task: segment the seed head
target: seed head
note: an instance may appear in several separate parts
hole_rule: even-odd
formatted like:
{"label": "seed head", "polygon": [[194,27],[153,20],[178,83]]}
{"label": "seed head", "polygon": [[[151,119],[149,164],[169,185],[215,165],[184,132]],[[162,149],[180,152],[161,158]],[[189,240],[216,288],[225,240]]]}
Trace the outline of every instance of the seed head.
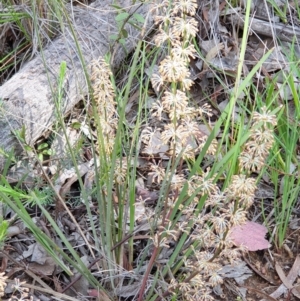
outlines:
{"label": "seed head", "polygon": [[155,183],[160,184],[164,179],[166,174],[165,173],[165,169],[162,167],[156,164],[151,164],[150,167],[151,172],[149,172],[149,175],[152,179],[152,183]]}
{"label": "seed head", "polygon": [[250,150],[254,150],[250,152],[248,148],[248,150],[246,151],[244,151],[240,154],[239,159],[239,165],[240,169],[246,171],[250,172],[254,172],[258,173],[262,168],[263,167],[265,162],[265,158],[261,156],[256,155],[255,149],[250,149]]}
{"label": "seed head", "polygon": [[189,44],[185,45],[184,43],[177,41],[173,46],[172,50],[171,48],[171,53],[173,57],[178,57],[188,63],[190,61],[190,57],[191,58],[195,59],[196,50],[193,44]]}
{"label": "seed head", "polygon": [[163,29],[159,29],[157,34],[156,34],[154,38],[154,42],[157,47],[161,47],[164,43],[169,42],[173,45],[177,40],[178,42],[178,36],[174,34],[174,33],[171,29],[167,30],[167,31]]}
{"label": "seed head", "polygon": [[126,180],[127,168],[127,163],[126,159],[122,159],[124,160],[118,160],[116,161],[114,178],[115,182],[119,184],[123,184]]}
{"label": "seed head", "polygon": [[215,229],[217,233],[221,233],[221,234],[227,231],[228,230],[228,226],[229,224],[227,220],[225,215],[223,214],[219,216],[213,216],[211,219],[212,224],[213,222],[214,229]]}
{"label": "seed head", "polygon": [[4,292],[5,288],[7,286],[6,279],[7,281],[7,276],[3,276],[5,275],[5,272],[1,272],[3,273],[0,273],[0,297],[4,296]]}
{"label": "seed head", "polygon": [[162,101],[164,108],[167,112],[171,112],[174,108],[177,111],[182,113],[188,105],[188,99],[185,93],[179,90],[176,90],[176,93],[168,92],[167,90],[164,94],[164,98],[163,96]]}
{"label": "seed head", "polygon": [[234,175],[233,174],[232,179],[230,184],[226,190],[227,195],[233,199],[247,194],[253,196],[254,196],[256,188],[256,179],[254,178],[248,178],[244,175]]}
{"label": "seed head", "polygon": [[195,0],[175,0],[174,3],[173,13],[175,14],[179,13],[180,15],[187,14],[191,15],[191,16],[195,15],[197,7],[197,1]]}
{"label": "seed head", "polygon": [[214,271],[211,275],[209,279],[209,284],[213,286],[211,287],[214,287],[218,285],[223,283],[224,282],[222,277],[216,272],[218,271]]}
{"label": "seed head", "polygon": [[158,118],[156,119],[160,120],[162,119],[162,115],[164,111],[164,108],[162,102],[159,100],[158,100],[153,103],[150,111],[153,118]]}
{"label": "seed head", "polygon": [[112,76],[112,73],[110,69],[108,64],[105,62],[103,58],[99,58],[98,60],[94,60],[91,65],[91,79],[94,91],[94,98],[100,109],[101,109],[103,105],[107,102],[115,104],[114,100],[115,96],[114,88],[113,87],[110,80],[110,76]]}
{"label": "seed head", "polygon": [[259,124],[262,123],[263,127],[266,128],[270,125],[276,126],[277,122],[276,115],[272,115],[270,111],[269,112],[265,106],[263,107],[262,108],[262,113],[254,112],[253,117],[254,122],[254,126]]}
{"label": "seed head", "polygon": [[207,172],[200,176],[201,175],[196,175],[192,176],[188,182],[188,194],[191,195],[198,191],[199,195],[203,196],[203,195],[207,194],[209,196],[215,194],[217,194],[219,190],[218,186],[214,183],[213,184],[214,178],[214,176],[209,175],[209,169]]}
{"label": "seed head", "polygon": [[163,78],[158,74],[156,73],[154,73],[151,78],[151,83],[154,90],[159,91],[160,91],[161,88],[164,84]]}
{"label": "seed head", "polygon": [[164,81],[169,82],[180,82],[184,79],[189,77],[190,73],[183,60],[181,59],[171,57],[173,56],[168,56],[160,63],[159,70],[159,71]]}
{"label": "seed head", "polygon": [[175,17],[172,28],[173,33],[179,37],[177,38],[184,38],[184,41],[187,41],[191,37],[195,37],[198,31],[198,22],[193,18],[188,18],[190,17],[185,18]]}

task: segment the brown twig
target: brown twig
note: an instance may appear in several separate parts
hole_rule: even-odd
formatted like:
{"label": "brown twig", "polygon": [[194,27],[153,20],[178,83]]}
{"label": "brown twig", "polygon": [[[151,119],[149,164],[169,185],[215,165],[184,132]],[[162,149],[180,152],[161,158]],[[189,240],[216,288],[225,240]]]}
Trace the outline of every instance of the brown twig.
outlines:
{"label": "brown twig", "polygon": [[265,293],[260,290],[247,286],[240,286],[249,290],[251,290],[258,294],[262,295],[265,299],[272,301],[276,301],[278,300],[274,298]]}
{"label": "brown twig", "polygon": [[[162,231],[163,230],[160,230],[158,236],[158,245],[156,246],[155,247],[149,262],[145,275],[144,275],[141,287],[139,291],[139,294],[138,301],[142,301],[147,281],[149,276],[155,260],[158,254],[160,248],[159,245],[161,239],[161,235],[160,235]],[[162,225],[161,229],[165,226],[166,222],[170,221],[169,220],[169,218],[172,212],[172,210],[169,210],[168,214],[166,211],[167,207],[167,202],[165,202],[165,207],[163,213]],[[175,194],[175,199],[179,198],[178,197],[178,189],[176,189]],[[170,192],[170,187],[169,185],[166,196],[167,195],[168,196]]]}
{"label": "brown twig", "polygon": [[247,264],[255,273],[268,282],[273,285],[278,285],[281,283],[277,283],[275,282],[271,279],[267,277],[262,273],[252,264],[251,263],[248,258],[244,255],[243,258],[244,260]]}

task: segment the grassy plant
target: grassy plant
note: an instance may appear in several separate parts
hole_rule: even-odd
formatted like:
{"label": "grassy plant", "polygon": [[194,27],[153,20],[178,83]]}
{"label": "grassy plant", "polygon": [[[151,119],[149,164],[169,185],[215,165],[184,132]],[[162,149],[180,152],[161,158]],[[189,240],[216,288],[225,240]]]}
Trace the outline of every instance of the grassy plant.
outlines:
{"label": "grassy plant", "polygon": [[[205,173],[199,168],[185,180],[179,164],[181,159],[195,161],[194,153],[200,152],[198,165],[206,154],[216,155],[216,143],[212,137],[200,136],[200,141],[197,127],[193,123],[193,117],[204,118],[206,112],[208,119],[210,115],[209,107],[204,107],[195,113],[194,108],[189,105],[184,92],[190,89],[191,83],[185,78],[187,74],[185,67],[189,60],[184,54],[193,55],[188,38],[193,35],[193,26],[189,16],[185,16],[184,10],[175,4],[173,9],[162,7],[165,15],[156,17],[156,23],[163,22],[155,42],[160,46],[168,42],[171,48],[170,55],[160,62],[159,74],[153,74],[152,83],[159,90],[162,86],[165,91],[161,99],[154,104],[152,112],[153,116],[161,120],[162,108],[169,115],[170,124],[165,125],[161,134],[162,142],[170,145],[171,165],[172,174],[166,178],[167,173],[161,168],[154,167],[158,175],[156,179],[167,179],[162,183],[163,195],[169,195],[172,191],[173,197],[165,198],[161,215],[157,221],[159,226],[157,231],[152,237],[154,248],[142,285],[138,300],[142,300],[148,277],[155,261],[161,251],[168,246],[169,240],[181,238],[164,271],[172,274],[173,278],[168,288],[169,292],[173,292],[176,296],[185,299],[197,300],[203,298],[210,298],[211,288],[223,282],[222,277],[216,273],[220,266],[219,260],[225,256],[229,261],[235,261],[238,257],[239,251],[230,244],[225,243],[227,234],[231,226],[245,222],[246,211],[252,204],[256,187],[254,178],[248,178],[245,174],[229,176],[229,180],[222,193],[215,183],[219,180],[209,169]],[[264,108],[262,114],[253,114],[254,123],[249,138],[242,153],[238,151],[241,145],[236,145],[232,163],[240,161],[239,171],[257,172],[262,168],[264,161],[273,142],[272,134],[267,127],[267,123],[275,124],[275,119]],[[184,261],[176,262],[193,224],[194,229],[192,237],[195,241],[192,249],[188,250]],[[149,145],[154,133],[148,130],[142,135],[144,144]],[[214,217],[209,214],[205,215],[205,207],[210,205],[216,211]],[[189,30],[180,31],[178,23],[190,22]],[[187,215],[190,222],[185,223],[175,222],[182,214]],[[177,274],[180,270],[180,266],[185,266],[185,271],[188,275]],[[186,135],[191,139],[198,148],[191,148]],[[234,96],[239,94],[235,93],[228,111],[232,111],[235,103]],[[180,16],[183,20],[171,18],[182,9]],[[215,249],[215,253],[207,253],[206,248]],[[229,129],[230,114],[228,114],[226,129]],[[240,88],[236,88],[236,92],[242,91],[245,83]],[[239,126],[241,130],[238,137],[242,137],[243,127]],[[203,251],[195,251],[200,245]],[[177,37],[172,27],[179,32]],[[262,129],[255,133],[257,127]],[[234,200],[231,207],[227,205]],[[153,297],[148,295],[147,300]],[[193,9],[188,12],[193,14]]]}
{"label": "grassy plant", "polygon": [[[293,79],[293,74],[298,74],[297,64],[293,64],[294,58],[291,51],[290,64],[291,72],[285,78],[284,82],[281,86],[279,92],[282,95],[285,109],[281,115],[278,121],[276,140],[276,144],[273,151],[272,170],[270,176],[275,188],[275,212],[276,228],[277,228],[275,240],[279,248],[282,246],[285,240],[288,227],[293,208],[296,204],[300,190],[300,186],[299,177],[296,176],[299,172],[299,160],[297,156],[297,146],[299,142],[299,122],[300,118],[299,97],[299,88],[295,86]],[[289,102],[284,92],[285,90],[291,91],[293,100]]]}
{"label": "grassy plant", "polygon": [[9,226],[7,221],[3,220],[2,216],[0,219],[0,248],[2,248],[5,240],[6,238],[8,226]]}
{"label": "grassy plant", "polygon": [[286,15],[288,5],[287,3],[281,7],[280,8],[276,2],[272,0],[268,0],[268,2],[272,8],[273,8],[276,15],[280,18],[283,23],[287,23],[287,13]]}
{"label": "grassy plant", "polygon": [[0,13],[0,24],[2,25],[2,29],[0,55],[0,78],[1,82],[6,78],[10,77],[27,59],[34,55],[37,50],[41,50],[45,44],[57,36],[63,27],[63,17],[62,12],[65,12],[64,3],[65,2],[53,0],[48,1],[24,0],[18,1],[9,0],[3,1]]}
{"label": "grassy plant", "polygon": [[[1,202],[9,206],[25,224],[30,231],[34,236],[36,240],[47,252],[54,260],[58,266],[60,266],[69,276],[74,275],[70,268],[71,267],[76,270],[87,279],[91,286],[104,291],[103,289],[87,267],[83,263],[72,246],[71,245],[56,223],[44,207],[46,205],[42,203],[43,199],[42,200],[43,195],[38,191],[33,191],[29,194],[26,193],[11,187],[6,180],[2,178],[0,189]],[[33,204],[38,205],[45,217],[52,226],[56,234],[60,237],[61,241],[66,247],[67,253],[62,250],[55,242],[42,231],[38,225],[36,225],[28,213],[27,208],[27,204]],[[75,224],[79,225],[75,221]]]}
{"label": "grassy plant", "polygon": [[[156,46],[149,51],[148,44],[141,39],[138,43],[127,75],[128,79],[124,85],[118,85],[109,65],[110,55],[93,61],[91,66],[83,66],[86,72],[90,69],[91,73],[87,80],[90,87],[91,113],[87,120],[91,132],[95,130],[97,139],[90,141],[93,160],[94,185],[92,192],[85,187],[77,162],[78,155],[69,141],[64,117],[61,113],[63,98],[63,86],[67,65],[62,61],[56,87],[52,91],[56,106],[57,128],[61,128],[67,140],[68,151],[76,173],[92,239],[88,240],[84,232],[47,175],[47,190],[24,191],[11,187],[3,176],[0,188],[0,196],[3,202],[13,209],[40,243],[69,276],[73,269],[82,274],[94,288],[104,291],[101,281],[106,278],[105,290],[112,299],[116,297],[116,291],[131,267],[130,281],[140,281],[139,290],[133,300],[156,300],[171,296],[175,300],[214,300],[213,289],[224,282],[222,275],[218,273],[224,264],[235,264],[246,250],[242,247],[235,247],[228,235],[232,228],[245,222],[254,200],[258,182],[264,174],[268,173],[276,189],[275,209],[277,230],[275,240],[279,248],[284,241],[290,216],[300,190],[297,166],[296,147],[298,140],[299,105],[298,92],[291,77],[287,76],[285,84],[293,90],[296,109],[291,123],[287,102],[283,108],[279,105],[279,93],[273,93],[275,82],[267,82],[265,95],[260,93],[253,83],[253,77],[271,53],[267,52],[243,79],[242,72],[248,32],[244,31],[240,52],[240,57],[234,89],[230,94],[228,105],[213,125],[209,98],[203,106],[196,106],[191,98],[190,60],[197,56],[195,41],[198,25],[194,17],[197,7],[196,1],[158,1],[153,9],[157,31],[153,40]],[[137,253],[134,237],[137,227],[136,208],[140,204],[136,196],[136,180],[139,169],[140,154],[148,160],[146,176],[152,175],[150,188],[160,191],[155,208],[149,209],[144,199],[145,212],[141,220],[151,228],[145,236],[147,240],[144,248]],[[96,277],[83,263],[43,201],[54,195],[84,240],[90,255],[97,263],[101,277]],[[27,210],[27,206],[33,203],[37,206],[65,247],[62,251],[33,221]],[[126,108],[134,81],[139,83],[138,107],[134,124],[126,119]],[[127,34],[124,22],[129,20],[130,15],[122,10],[118,15],[120,34],[112,38],[122,44]],[[157,72],[153,72],[151,79],[144,77],[145,68],[150,66],[151,71],[158,64]],[[43,153],[43,144],[36,151],[36,159],[40,166]],[[247,1],[245,28],[248,28],[251,1]],[[150,109],[147,102],[150,91],[157,95]],[[210,134],[201,132],[199,125],[205,123],[211,130]],[[25,128],[16,134],[21,142],[25,143]],[[232,118],[237,107],[241,108],[238,121]],[[243,91],[248,102],[239,102],[239,96]],[[162,155],[159,150],[162,145],[167,149]],[[147,149],[158,150],[147,156]],[[142,21],[137,15],[130,21]],[[91,208],[91,199],[96,208],[95,212]],[[255,101],[250,100],[255,94]]]}

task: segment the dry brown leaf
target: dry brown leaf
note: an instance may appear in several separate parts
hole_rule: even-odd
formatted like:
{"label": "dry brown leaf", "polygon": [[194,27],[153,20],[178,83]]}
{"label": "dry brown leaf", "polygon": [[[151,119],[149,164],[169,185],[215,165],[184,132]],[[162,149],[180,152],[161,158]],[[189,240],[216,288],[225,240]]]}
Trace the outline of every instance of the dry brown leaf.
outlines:
{"label": "dry brown leaf", "polygon": [[[289,283],[293,284],[298,276],[298,274],[300,270],[300,256],[299,254],[296,258],[294,263],[291,269],[286,278],[288,282]],[[287,287],[283,284],[281,284],[270,296],[275,298],[279,298],[282,294],[286,293],[287,289]],[[295,287],[295,296],[298,292],[298,287]],[[292,291],[293,295],[294,293],[294,288]]]}
{"label": "dry brown leaf", "polygon": [[37,243],[33,243],[35,244],[30,245],[27,250],[24,251],[22,255],[22,258],[27,258],[31,256],[31,262],[35,262],[42,265],[45,264],[48,255],[44,248],[39,244]]}
{"label": "dry brown leaf", "polygon": [[34,262],[28,264],[28,268],[35,272],[39,275],[48,276],[52,275],[55,269],[56,265],[54,261],[51,257],[47,257],[44,263],[45,264],[41,264]]}
{"label": "dry brown leaf", "polygon": [[[209,50],[206,56],[206,62],[210,63],[212,60],[213,59],[219,54],[220,50],[223,50],[225,46],[224,47],[224,43],[219,43],[214,46],[214,47]],[[206,63],[204,63],[203,70],[209,69],[208,68],[208,64]]]}

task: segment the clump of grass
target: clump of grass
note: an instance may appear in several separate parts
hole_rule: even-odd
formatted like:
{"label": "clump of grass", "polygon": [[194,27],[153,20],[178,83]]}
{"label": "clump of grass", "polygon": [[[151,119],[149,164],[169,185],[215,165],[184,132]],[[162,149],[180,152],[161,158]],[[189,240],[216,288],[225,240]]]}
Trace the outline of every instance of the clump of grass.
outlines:
{"label": "clump of grass", "polygon": [[[232,227],[243,224],[247,219],[247,213],[253,203],[256,189],[256,178],[250,176],[253,171],[257,172],[263,168],[265,160],[268,156],[274,140],[272,127],[276,125],[276,117],[269,112],[264,108],[262,113],[254,113],[249,140],[245,144],[240,156],[240,169],[238,174],[232,176],[228,186],[220,190],[217,185],[212,183],[213,177],[206,175],[206,180],[202,179],[197,183],[196,187],[207,187],[200,196],[207,195],[204,208],[205,208],[199,216],[193,216],[194,231],[191,236],[196,243],[193,247],[193,255],[185,259],[184,264],[185,268],[189,271],[187,279],[185,283],[186,290],[183,294],[187,300],[214,300],[211,295],[213,288],[223,283],[222,275],[218,273],[221,269],[224,263],[237,264],[241,256],[247,249],[235,246],[228,236]],[[170,290],[179,292],[182,285],[174,280],[170,286]],[[196,204],[192,204],[188,207],[191,213],[194,209]],[[193,176],[190,180],[192,183],[191,187],[195,186]]]}
{"label": "clump of grass", "polygon": [[[208,168],[204,171],[200,168],[186,179],[186,171],[182,168],[186,162],[194,164],[197,157],[210,155],[218,161],[217,155],[218,143],[216,139],[211,139],[198,128],[201,122],[210,125],[211,110],[208,104],[197,109],[190,104],[188,92],[193,84],[188,68],[190,60],[196,53],[192,40],[197,32],[197,23],[193,17],[196,7],[195,1],[175,1],[172,5],[166,0],[157,6],[157,14],[154,19],[159,28],[158,33],[154,40],[158,47],[166,47],[166,56],[159,64],[158,73],[153,74],[151,81],[154,88],[160,92],[158,100],[154,103],[151,110],[152,118],[164,122],[163,129],[145,129],[142,133],[142,140],[147,147],[160,135],[162,144],[168,145],[171,165],[167,169],[158,164],[149,164],[156,183],[162,186],[163,208],[156,217],[157,229],[152,238],[154,249],[143,280],[138,300],[143,300],[147,281],[155,261],[163,249],[168,248],[171,243],[181,238],[168,264],[170,268],[168,275],[172,275],[166,295],[171,293],[184,300],[214,300],[213,289],[223,282],[222,275],[218,273],[225,263],[236,264],[246,248],[237,248],[228,237],[231,227],[244,224],[247,219],[247,213],[254,200],[257,180],[251,174],[261,172],[274,141],[273,132],[277,117],[264,107],[261,113],[253,113],[253,122],[246,136],[248,140],[243,140],[244,145],[239,157],[239,165],[236,171],[221,189],[221,179]],[[182,246],[188,235],[193,241],[191,248],[184,251],[184,258],[174,266],[172,262],[182,251]],[[235,151],[242,144],[241,139],[243,130],[241,127]]]}
{"label": "clump of grass", "polygon": [[35,55],[36,51],[41,50],[45,44],[57,36],[62,27],[63,21],[63,15],[65,11],[64,2],[53,0],[49,1],[47,0],[43,1],[23,0],[20,1],[10,0],[2,2],[0,9],[0,26],[2,30],[1,34],[0,61],[0,83],[8,78],[29,58]]}
{"label": "clump of grass", "polygon": [[[293,76],[299,75],[298,66],[298,59],[295,55],[294,44],[288,53],[285,53],[288,59],[289,64],[288,71],[282,71],[283,77],[283,83],[278,88],[278,94],[281,95],[283,109],[278,119],[278,124],[276,133],[275,146],[272,152],[271,169],[266,171],[274,188],[274,213],[275,221],[274,242],[280,249],[285,242],[287,233],[293,210],[296,205],[300,190],[299,172],[299,157],[297,153],[297,149],[299,145],[299,122],[300,118],[299,95],[299,88],[294,81]],[[286,91],[290,91],[291,96],[286,95]],[[275,83],[270,83],[271,86]]]}
{"label": "clump of grass", "polygon": [[[219,270],[226,264],[237,264],[243,252],[248,251],[243,247],[236,247],[229,237],[232,228],[245,222],[254,200],[257,182],[263,171],[274,142],[273,132],[277,122],[275,114],[264,106],[256,106],[249,122],[245,125],[242,117],[236,125],[232,120],[232,134],[228,139],[229,123],[222,120],[230,120],[232,111],[226,109],[213,128],[211,120],[212,111],[208,102],[199,108],[192,104],[190,92],[193,85],[189,70],[190,60],[197,56],[194,41],[198,26],[194,17],[197,7],[196,0],[176,0],[171,3],[165,0],[156,4],[153,10],[158,31],[154,39],[158,50],[163,57],[159,63],[158,71],[150,79],[158,98],[149,111],[149,118],[156,128],[151,127],[147,120],[143,125],[144,129],[140,132],[142,109],[138,108],[137,121],[131,136],[126,126],[125,113],[126,103],[137,66],[137,60],[143,41],[139,42],[127,85],[123,91],[118,90],[113,81],[113,75],[106,61],[101,58],[92,63],[91,74],[94,125],[96,129],[97,143],[91,143],[94,157],[95,187],[93,191],[97,208],[97,219],[92,213],[89,195],[77,173],[82,192],[82,200],[86,205],[88,222],[93,237],[87,244],[91,255],[98,265],[100,276],[96,278],[82,263],[75,251],[35,195],[27,196],[30,201],[36,201],[72,256],[70,258],[43,235],[32,222],[23,206],[20,214],[48,251],[66,271],[70,272],[57,255],[61,256],[87,278],[92,286],[101,288],[99,284],[103,279],[108,279],[105,286],[113,297],[118,286],[128,282],[124,281],[124,267],[126,263],[135,270],[130,272],[131,281],[141,281],[135,300],[151,300],[172,295],[173,300],[214,300],[214,289],[225,281]],[[134,234],[136,201],[135,196],[135,185],[138,156],[138,134],[145,149],[157,144],[165,145],[169,149],[163,156],[149,159],[148,170],[153,186],[160,189],[159,199],[153,210],[146,210],[142,219],[150,224],[147,246],[142,250],[136,251],[132,236]],[[19,199],[26,199],[26,195],[1,186],[0,195],[16,211],[22,204]],[[129,155],[124,149],[122,142],[127,139],[132,143]],[[203,133],[198,125],[205,123],[212,134]],[[224,125],[225,130],[220,141],[216,132]],[[9,196],[16,197],[16,205],[10,201]],[[235,102],[234,95],[229,106],[233,109]],[[147,95],[149,89],[140,90]],[[238,94],[242,91],[236,85]]]}

